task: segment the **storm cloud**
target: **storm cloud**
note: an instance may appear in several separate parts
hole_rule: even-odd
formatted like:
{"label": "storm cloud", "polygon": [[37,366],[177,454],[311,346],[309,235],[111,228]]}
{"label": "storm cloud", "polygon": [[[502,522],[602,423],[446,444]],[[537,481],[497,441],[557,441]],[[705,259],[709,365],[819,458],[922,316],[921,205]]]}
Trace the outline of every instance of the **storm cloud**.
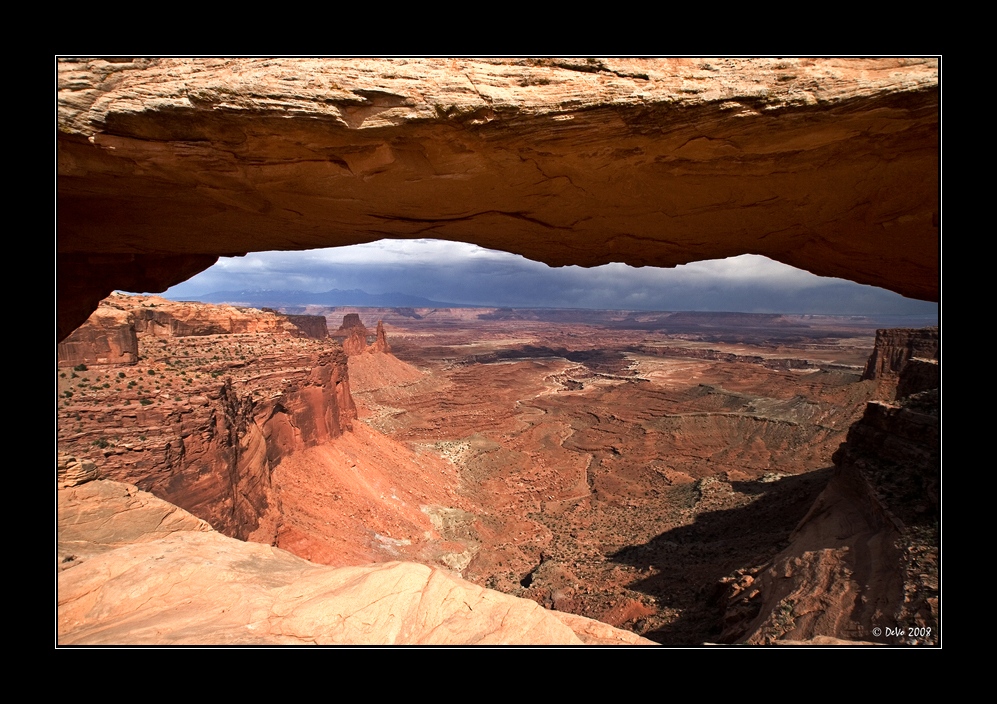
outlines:
{"label": "storm cloud", "polygon": [[363,245],[297,252],[266,252],[219,260],[218,264],[163,294],[170,298],[193,299],[218,291],[283,290],[315,292],[360,289],[371,294],[402,293],[460,305],[515,307],[554,307],[608,309],[767,312],[771,313],[937,315],[937,304],[903,298],[886,290],[838,279],[822,277],[753,254],[726,259],[697,262],[669,269],[612,264],[591,268],[573,266],[555,268],[512,254],[484,249],[474,245],[436,240],[384,240]]}

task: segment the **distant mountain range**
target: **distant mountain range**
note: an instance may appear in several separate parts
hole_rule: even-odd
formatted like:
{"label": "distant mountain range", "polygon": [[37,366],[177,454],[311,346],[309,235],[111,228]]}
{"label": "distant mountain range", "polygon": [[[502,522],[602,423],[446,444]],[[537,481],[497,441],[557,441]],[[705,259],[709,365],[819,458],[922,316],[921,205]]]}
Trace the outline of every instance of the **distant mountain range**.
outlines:
{"label": "distant mountain range", "polygon": [[315,305],[333,307],[343,306],[370,307],[452,308],[469,307],[463,304],[436,301],[421,297],[395,292],[383,294],[370,294],[360,289],[346,290],[332,289],[324,292],[315,292],[275,290],[234,291],[220,291],[198,296],[197,300],[207,303],[222,303],[255,307],[278,307]]}

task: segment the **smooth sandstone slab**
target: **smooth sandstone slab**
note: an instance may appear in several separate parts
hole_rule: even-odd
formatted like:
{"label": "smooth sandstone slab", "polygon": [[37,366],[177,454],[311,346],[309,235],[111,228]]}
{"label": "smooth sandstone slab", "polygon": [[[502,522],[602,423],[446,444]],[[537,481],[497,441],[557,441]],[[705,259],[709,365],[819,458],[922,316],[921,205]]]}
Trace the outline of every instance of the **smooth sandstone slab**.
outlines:
{"label": "smooth sandstone slab", "polygon": [[[181,510],[124,484],[101,481],[86,489],[76,486],[59,504],[65,542],[75,548],[91,532],[99,546],[67,562],[60,551],[58,627],[59,644],[442,644],[449,645],[650,643],[636,635],[577,617],[560,618],[533,602],[485,589],[423,565],[399,562],[359,567],[331,568],[313,564],[270,546],[233,540],[207,529],[195,518],[183,522]],[[107,549],[121,541],[110,535],[110,523],[118,523],[116,533],[131,544]],[[157,517],[165,519],[150,532],[168,536],[142,542]],[[126,509],[122,515],[114,515],[114,507]],[[96,532],[79,528],[91,524]]]}

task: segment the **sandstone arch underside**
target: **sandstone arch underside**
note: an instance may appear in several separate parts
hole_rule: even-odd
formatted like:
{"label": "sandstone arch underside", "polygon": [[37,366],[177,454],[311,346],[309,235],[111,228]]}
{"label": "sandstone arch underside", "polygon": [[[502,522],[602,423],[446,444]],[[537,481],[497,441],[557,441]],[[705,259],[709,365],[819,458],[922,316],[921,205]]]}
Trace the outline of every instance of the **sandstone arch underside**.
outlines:
{"label": "sandstone arch underside", "polygon": [[57,284],[60,340],[83,321],[113,289],[157,292],[194,274],[224,255],[354,244],[385,238],[433,238],[470,242],[556,265],[592,266],[614,261],[636,265],[671,266],[692,261],[754,252],[820,274],[881,286],[911,297],[939,300],[939,61],[931,59],[348,59],[65,59],[58,62]]}

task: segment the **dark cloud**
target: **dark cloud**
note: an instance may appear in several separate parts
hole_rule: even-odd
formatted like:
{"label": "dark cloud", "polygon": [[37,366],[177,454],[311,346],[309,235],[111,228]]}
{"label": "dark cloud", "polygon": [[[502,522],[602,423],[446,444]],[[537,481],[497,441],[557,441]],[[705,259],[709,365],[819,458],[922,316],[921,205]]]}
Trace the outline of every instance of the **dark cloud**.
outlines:
{"label": "dark cloud", "polygon": [[190,299],[216,291],[273,290],[323,291],[361,289],[372,295],[397,292],[465,305],[524,307],[560,307],[650,310],[701,310],[835,314],[862,314],[929,315],[938,311],[935,304],[906,299],[891,292],[838,279],[824,278],[754,255],[694,263],[669,269],[612,264],[589,269],[574,267],[553,268],[518,256],[465,244],[434,240],[382,241],[365,245],[301,252],[268,252],[221,260],[214,267],[169,290],[167,296]]}

